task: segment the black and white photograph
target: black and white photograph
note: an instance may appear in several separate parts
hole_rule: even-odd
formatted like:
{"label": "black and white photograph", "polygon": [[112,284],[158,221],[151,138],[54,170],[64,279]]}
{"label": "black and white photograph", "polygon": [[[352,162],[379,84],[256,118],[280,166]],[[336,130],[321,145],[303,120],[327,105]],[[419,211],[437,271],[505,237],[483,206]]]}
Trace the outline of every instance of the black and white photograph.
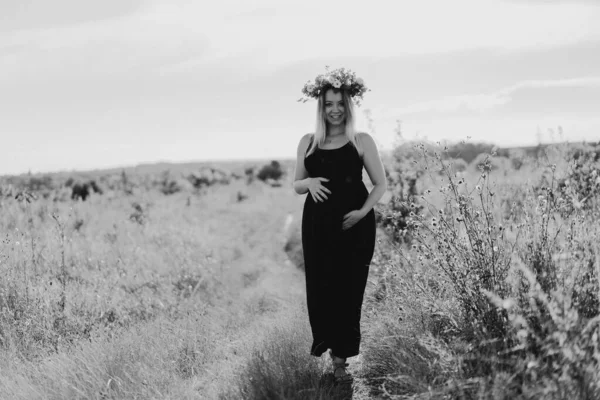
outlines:
{"label": "black and white photograph", "polygon": [[347,400],[600,400],[600,158],[600,0],[0,0],[0,400]]}

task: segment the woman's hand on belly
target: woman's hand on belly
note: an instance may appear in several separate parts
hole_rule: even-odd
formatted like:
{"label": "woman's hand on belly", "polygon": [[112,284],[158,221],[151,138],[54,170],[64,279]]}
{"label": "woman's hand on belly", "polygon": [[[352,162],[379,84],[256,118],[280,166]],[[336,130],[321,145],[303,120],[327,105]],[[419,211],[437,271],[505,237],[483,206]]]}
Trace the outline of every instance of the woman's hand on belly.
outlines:
{"label": "woman's hand on belly", "polygon": [[352,210],[343,216],[343,218],[342,229],[345,230],[349,229],[353,226],[365,216],[366,214],[359,210]]}

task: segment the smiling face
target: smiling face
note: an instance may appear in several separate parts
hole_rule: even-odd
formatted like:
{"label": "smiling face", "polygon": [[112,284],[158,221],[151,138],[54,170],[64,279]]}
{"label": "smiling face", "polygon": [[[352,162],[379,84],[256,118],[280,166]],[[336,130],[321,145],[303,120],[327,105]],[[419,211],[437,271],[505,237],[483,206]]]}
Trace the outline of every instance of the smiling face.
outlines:
{"label": "smiling face", "polygon": [[340,125],[344,123],[346,115],[343,96],[341,90],[336,93],[330,88],[325,95],[324,109],[326,120],[330,125]]}

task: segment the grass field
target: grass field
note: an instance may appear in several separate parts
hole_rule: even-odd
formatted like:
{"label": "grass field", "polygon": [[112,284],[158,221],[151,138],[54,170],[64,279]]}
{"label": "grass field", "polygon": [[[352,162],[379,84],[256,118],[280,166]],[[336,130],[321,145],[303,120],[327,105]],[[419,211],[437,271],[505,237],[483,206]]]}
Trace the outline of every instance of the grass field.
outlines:
{"label": "grass field", "polygon": [[[92,193],[86,201],[72,201],[64,187],[29,202],[24,194],[0,198],[0,273],[0,399],[437,399],[591,399],[598,398],[598,342],[598,268],[600,257],[597,192],[600,182],[597,159],[575,174],[568,150],[547,151],[545,157],[515,170],[508,161],[492,166],[484,173],[472,165],[460,173],[439,166],[450,161],[416,149],[409,155],[417,162],[407,171],[408,156],[385,161],[388,168],[410,177],[421,167],[413,199],[401,194],[403,205],[394,211],[388,203],[391,193],[376,208],[382,216],[392,209],[394,224],[380,224],[363,310],[363,339],[360,356],[349,360],[355,382],[352,388],[333,386],[328,360],[308,356],[311,340],[306,310],[299,227],[304,196],[295,195],[291,186],[291,163],[282,163],[286,171],[280,186],[239,179],[197,190],[184,185],[165,195],[166,182],[199,167],[165,166],[126,171],[93,172],[111,175],[102,182],[118,182],[101,194]],[[390,186],[397,195],[408,188]],[[54,182],[64,182],[68,176],[60,175]]]}

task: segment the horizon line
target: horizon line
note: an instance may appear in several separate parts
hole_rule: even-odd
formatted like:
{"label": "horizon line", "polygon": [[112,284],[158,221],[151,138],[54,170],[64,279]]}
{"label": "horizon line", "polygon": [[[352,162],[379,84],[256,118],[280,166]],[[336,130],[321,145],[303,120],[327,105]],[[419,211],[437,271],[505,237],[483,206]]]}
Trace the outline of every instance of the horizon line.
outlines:
{"label": "horizon line", "polygon": [[[276,159],[286,161],[295,160],[295,155],[290,156],[260,157],[230,158],[214,158],[183,160],[167,160],[161,159],[153,161],[145,161],[134,164],[120,164],[101,167],[77,169],[76,168],[66,169],[49,170],[32,172],[32,169],[23,172],[11,173],[0,173],[0,178],[21,177],[25,175],[35,176],[36,175],[54,175],[71,173],[72,174],[80,174],[104,172],[115,170],[123,170],[140,168],[156,166],[162,164],[180,165],[193,164],[219,163],[229,163],[234,162],[238,163],[251,162],[271,161]],[[600,141],[589,141],[583,140],[571,142],[567,140],[559,141],[517,146],[498,146],[491,142],[479,141],[470,143],[496,146],[499,149],[529,149],[551,145],[570,144],[589,144],[600,143]],[[428,141],[427,140],[404,140],[402,144]],[[380,152],[384,154],[391,153],[397,146],[391,149],[381,149]],[[460,144],[460,142],[452,143],[453,144]],[[443,141],[438,142],[443,143]]]}

